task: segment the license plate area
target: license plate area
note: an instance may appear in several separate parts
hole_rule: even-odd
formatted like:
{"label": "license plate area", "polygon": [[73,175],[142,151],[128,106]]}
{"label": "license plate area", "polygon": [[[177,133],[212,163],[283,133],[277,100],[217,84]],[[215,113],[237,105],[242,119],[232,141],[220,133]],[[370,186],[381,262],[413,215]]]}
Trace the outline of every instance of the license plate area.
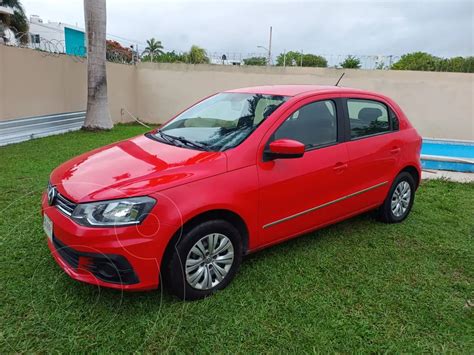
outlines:
{"label": "license plate area", "polygon": [[43,222],[43,228],[49,240],[52,242],[53,236],[53,223],[49,217],[45,214],[44,213]]}

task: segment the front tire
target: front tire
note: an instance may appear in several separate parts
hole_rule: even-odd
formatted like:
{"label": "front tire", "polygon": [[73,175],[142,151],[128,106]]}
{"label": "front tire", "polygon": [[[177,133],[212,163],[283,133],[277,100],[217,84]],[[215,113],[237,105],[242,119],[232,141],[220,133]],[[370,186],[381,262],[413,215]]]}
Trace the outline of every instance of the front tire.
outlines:
{"label": "front tire", "polygon": [[221,220],[211,220],[195,226],[183,234],[174,249],[165,270],[167,285],[172,294],[183,300],[195,300],[204,298],[211,295],[217,291],[225,288],[232,280],[237,272],[242,260],[242,239],[237,229],[227,221]]}
{"label": "front tire", "polygon": [[380,220],[386,223],[397,223],[401,222],[407,217],[410,212],[414,202],[415,192],[415,182],[411,174],[407,172],[402,172],[396,177],[388,194],[383,204],[379,209],[379,216]]}

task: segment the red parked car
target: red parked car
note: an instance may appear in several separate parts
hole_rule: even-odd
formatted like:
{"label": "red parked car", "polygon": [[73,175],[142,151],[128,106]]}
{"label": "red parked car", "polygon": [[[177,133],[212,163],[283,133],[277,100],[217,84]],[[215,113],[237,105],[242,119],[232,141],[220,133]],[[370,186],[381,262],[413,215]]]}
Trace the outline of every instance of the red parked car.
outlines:
{"label": "red parked car", "polygon": [[388,223],[402,222],[410,212],[421,175],[420,160],[421,138],[397,104],[385,96],[360,90],[328,86],[278,85],[231,90],[208,97],[180,114],[157,130],[86,153],[63,164],[52,172],[48,189],[43,196],[42,209],[49,248],[58,264],[74,279],[98,285],[127,290],[156,289],[161,281],[177,296],[183,299],[199,299],[227,286],[236,274],[243,255],[370,210],[377,210],[381,220]]}

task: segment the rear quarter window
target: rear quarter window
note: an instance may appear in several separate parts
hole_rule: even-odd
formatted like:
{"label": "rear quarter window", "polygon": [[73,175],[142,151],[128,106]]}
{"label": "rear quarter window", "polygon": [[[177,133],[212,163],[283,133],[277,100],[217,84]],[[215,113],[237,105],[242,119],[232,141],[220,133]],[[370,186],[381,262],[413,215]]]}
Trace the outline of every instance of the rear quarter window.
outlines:
{"label": "rear quarter window", "polygon": [[391,131],[389,117],[389,111],[386,105],[377,101],[360,99],[347,99],[347,107],[350,125],[350,134],[352,139],[369,136]]}

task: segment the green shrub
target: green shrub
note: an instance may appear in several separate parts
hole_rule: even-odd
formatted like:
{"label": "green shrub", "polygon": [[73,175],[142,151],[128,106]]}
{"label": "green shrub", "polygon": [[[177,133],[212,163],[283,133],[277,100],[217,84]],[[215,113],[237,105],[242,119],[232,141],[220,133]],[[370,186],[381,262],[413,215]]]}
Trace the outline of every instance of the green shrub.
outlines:
{"label": "green shrub", "polygon": [[[186,55],[178,54],[174,51],[170,51],[153,57],[153,62],[164,63],[182,63],[186,62],[186,57],[184,56]],[[142,57],[141,61],[147,62],[151,61],[151,59],[150,55],[147,55]]]}
{"label": "green shrub", "polygon": [[463,57],[441,58],[432,55],[424,52],[414,52],[402,56],[401,59],[392,65],[391,69],[400,70],[410,70],[431,71],[454,72],[466,72],[470,73],[474,72],[474,57]]}
{"label": "green shrub", "polygon": [[391,69],[400,70],[411,70],[432,71],[436,71],[440,58],[434,56],[430,54],[423,52],[415,52],[407,54],[401,56],[401,59],[392,65]]}
{"label": "green shrub", "polygon": [[206,53],[205,49],[202,48],[196,45],[193,45],[188,53],[185,54],[186,61],[187,63],[198,64],[206,64],[210,62],[210,60]]}
{"label": "green shrub", "polygon": [[361,66],[360,59],[357,58],[357,57],[350,55],[346,57],[344,61],[340,63],[340,66],[343,68],[348,68],[359,69]]}
{"label": "green shrub", "polygon": [[267,64],[267,59],[264,57],[252,57],[244,59],[243,60],[243,61],[245,65],[264,66]]}
{"label": "green shrub", "polygon": [[181,54],[176,53],[175,51],[165,52],[158,55],[154,55],[152,58],[150,54],[145,55],[141,58],[142,62],[147,62],[151,61],[161,63],[181,63],[202,64],[206,64],[211,62],[206,52],[203,48],[193,45],[189,52]]}
{"label": "green shrub", "polygon": [[282,65],[291,66],[316,67],[327,67],[327,61],[324,57],[312,54],[303,54],[299,52],[294,51],[290,51],[286,53],[281,53],[277,58],[277,66],[284,66]]}

